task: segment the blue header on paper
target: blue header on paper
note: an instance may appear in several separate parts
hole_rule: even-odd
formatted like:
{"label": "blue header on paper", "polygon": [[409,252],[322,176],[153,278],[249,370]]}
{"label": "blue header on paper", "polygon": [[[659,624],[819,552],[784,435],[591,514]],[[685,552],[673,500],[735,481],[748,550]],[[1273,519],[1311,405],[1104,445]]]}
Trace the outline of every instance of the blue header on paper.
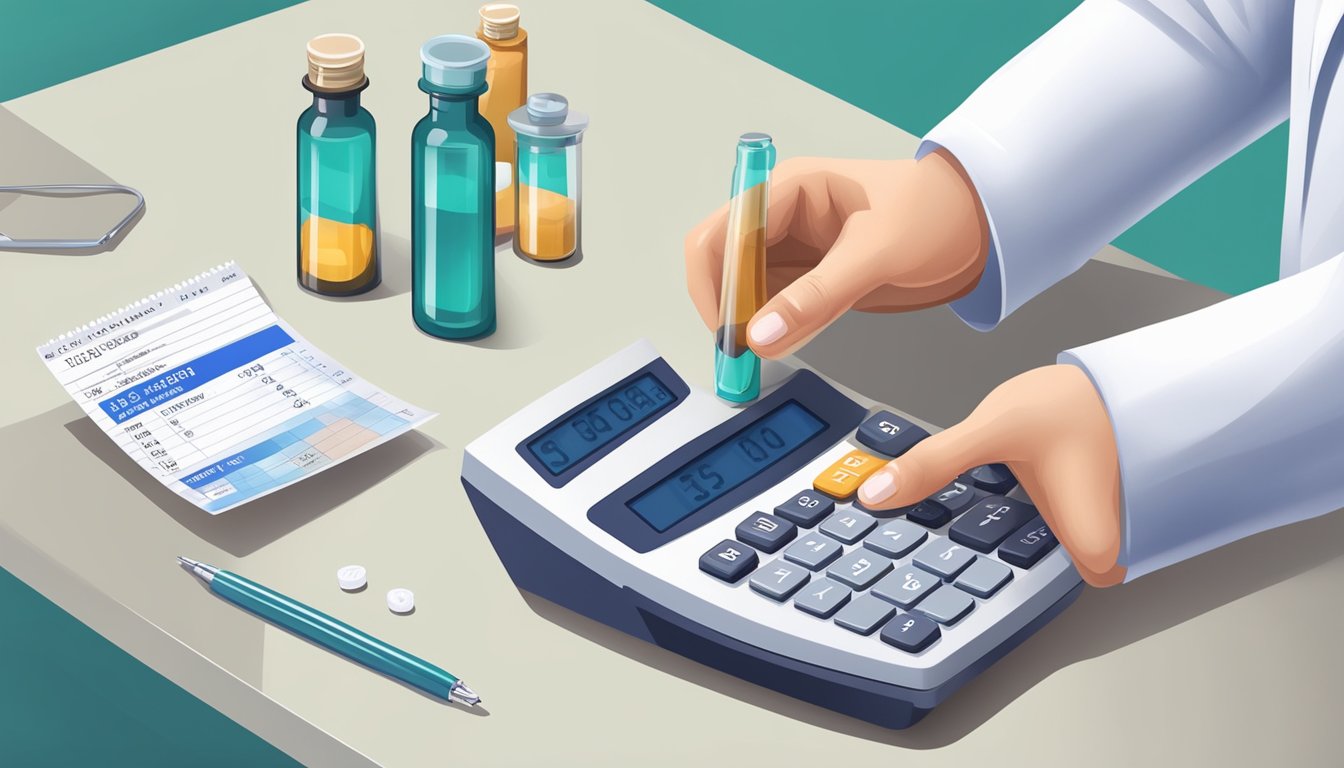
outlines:
{"label": "blue header on paper", "polygon": [[145,411],[168,402],[246,364],[293,343],[293,339],[277,325],[273,325],[182,365],[146,383],[138,384],[100,402],[99,407],[118,424],[132,418]]}
{"label": "blue header on paper", "polygon": [[289,443],[274,439],[270,439],[249,447],[207,467],[201,469],[178,480],[192,489],[198,489],[217,481],[227,474],[269,458],[282,451]]}

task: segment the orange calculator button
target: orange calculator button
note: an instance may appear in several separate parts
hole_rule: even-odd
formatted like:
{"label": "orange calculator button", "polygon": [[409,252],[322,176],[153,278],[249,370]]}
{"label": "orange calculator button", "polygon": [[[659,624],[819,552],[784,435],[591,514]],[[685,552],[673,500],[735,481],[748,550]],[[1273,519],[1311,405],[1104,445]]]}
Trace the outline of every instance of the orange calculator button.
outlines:
{"label": "orange calculator button", "polygon": [[860,450],[853,450],[818,475],[813,482],[816,490],[838,499],[845,499],[853,495],[864,480],[884,465],[886,461]]}

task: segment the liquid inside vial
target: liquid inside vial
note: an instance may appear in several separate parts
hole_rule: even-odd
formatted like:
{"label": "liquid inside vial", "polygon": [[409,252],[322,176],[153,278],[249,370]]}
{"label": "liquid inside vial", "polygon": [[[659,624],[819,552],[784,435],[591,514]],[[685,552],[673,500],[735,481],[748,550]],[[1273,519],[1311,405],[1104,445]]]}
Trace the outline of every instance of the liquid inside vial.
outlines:
{"label": "liquid inside vial", "polygon": [[729,228],[724,255],[722,292],[716,343],[720,352],[736,360],[748,352],[754,358],[747,341],[747,323],[766,301],[765,250],[766,184],[758,184],[745,190],[730,201]]}
{"label": "liquid inside vial", "polygon": [[565,195],[534,185],[520,184],[518,192],[518,246],[528,257],[546,261],[562,259],[574,254],[577,244],[577,201]]}

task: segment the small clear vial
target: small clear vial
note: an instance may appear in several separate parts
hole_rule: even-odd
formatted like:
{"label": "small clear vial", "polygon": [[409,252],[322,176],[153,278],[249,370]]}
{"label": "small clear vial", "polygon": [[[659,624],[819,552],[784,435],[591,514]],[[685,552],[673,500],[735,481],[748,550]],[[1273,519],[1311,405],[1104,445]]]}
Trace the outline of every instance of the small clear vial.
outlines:
{"label": "small clear vial", "polygon": [[420,49],[424,69],[419,87],[429,95],[430,111],[414,128],[412,138],[412,313],[415,324],[426,333],[443,339],[464,339],[489,335],[496,327],[494,243],[495,207],[495,135],[489,123],[479,110],[479,98],[487,89],[485,77],[490,48],[472,36],[446,35],[431,39]]}
{"label": "small clear vial", "polygon": [[376,200],[375,123],[369,112],[360,105],[360,93],[369,85],[364,73],[364,43],[352,34],[328,34],[313,38],[307,45],[308,72],[302,86],[313,94],[312,105],[300,115],[297,125],[297,279],[300,286],[320,295],[342,296],[364,293],[378,286],[380,279]]}
{"label": "small clear vial", "polygon": [[766,302],[766,247],[765,243],[770,173],[774,166],[776,154],[771,137],[762,133],[746,133],[739,138],[734,169],[722,273],[721,302],[716,335],[715,368],[716,393],[721,399],[734,403],[752,402],[759,396],[761,367],[759,358],[747,342],[747,323]]}
{"label": "small clear vial", "polygon": [[515,253],[534,260],[549,262],[566,260],[580,251],[580,176],[582,135],[588,125],[588,119],[584,114],[570,110],[566,98],[556,93],[538,93],[530,96],[524,106],[513,111],[507,120],[517,136],[516,228],[514,242]]}

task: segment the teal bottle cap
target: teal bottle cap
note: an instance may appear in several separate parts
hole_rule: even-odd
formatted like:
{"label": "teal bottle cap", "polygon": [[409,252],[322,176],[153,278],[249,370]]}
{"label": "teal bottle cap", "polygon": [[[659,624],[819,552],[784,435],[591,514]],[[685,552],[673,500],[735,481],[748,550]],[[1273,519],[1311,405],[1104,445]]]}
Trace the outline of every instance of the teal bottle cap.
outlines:
{"label": "teal bottle cap", "polygon": [[561,137],[576,136],[588,127],[588,117],[582,113],[571,112],[566,97],[555,93],[537,93],[530,95],[525,105],[511,112],[508,117],[508,124],[520,135],[540,137]]}
{"label": "teal bottle cap", "polygon": [[452,92],[466,93],[481,89],[485,86],[486,68],[490,53],[489,47],[475,38],[461,35],[442,35],[429,40],[421,47],[421,57],[423,64],[423,78],[429,85]]}

